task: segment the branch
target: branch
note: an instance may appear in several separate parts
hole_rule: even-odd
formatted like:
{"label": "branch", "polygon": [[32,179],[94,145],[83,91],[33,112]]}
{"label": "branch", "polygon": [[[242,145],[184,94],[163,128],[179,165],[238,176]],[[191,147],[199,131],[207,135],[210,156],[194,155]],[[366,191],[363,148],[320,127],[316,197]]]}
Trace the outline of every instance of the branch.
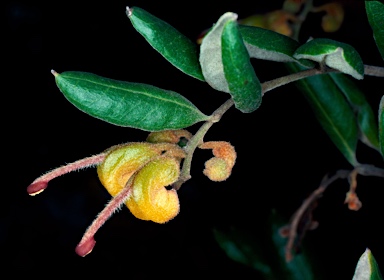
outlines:
{"label": "branch", "polygon": [[297,239],[303,236],[309,228],[309,227],[304,228],[301,232],[299,230],[304,221],[308,226],[307,217],[311,215],[314,209],[314,205],[326,190],[328,186],[338,179],[349,179],[350,189],[347,193],[346,199],[344,203],[348,203],[349,209],[352,210],[360,210],[361,204],[355,192],[357,186],[357,182],[356,178],[358,174],[366,176],[374,176],[384,178],[384,170],[371,165],[360,165],[352,170],[340,170],[336,172],[336,174],[331,177],[325,176],[322,181],[319,187],[306,199],[304,201],[297,211],[294,213],[288,226],[288,240],[285,249],[285,258],[287,262],[291,261],[293,258],[293,252],[300,244],[297,243]]}
{"label": "branch", "polygon": [[384,77],[384,68],[382,67],[368,65],[364,65],[364,74],[366,75],[380,77]]}
{"label": "branch", "polygon": [[295,81],[308,77],[324,73],[322,71],[316,68],[312,68],[312,69],[305,70],[274,79],[266,82],[262,83],[262,93],[263,95],[267,92],[278,87],[282,86]]}
{"label": "branch", "polygon": [[[316,75],[330,73],[340,73],[340,71],[327,67],[320,67],[320,69],[314,68],[309,69],[298,72],[281,77],[262,83],[262,93],[263,95],[267,92],[276,88],[290,83],[301,79]],[[382,67],[368,65],[364,65],[364,74],[366,75],[380,77],[384,77],[384,68]]]}

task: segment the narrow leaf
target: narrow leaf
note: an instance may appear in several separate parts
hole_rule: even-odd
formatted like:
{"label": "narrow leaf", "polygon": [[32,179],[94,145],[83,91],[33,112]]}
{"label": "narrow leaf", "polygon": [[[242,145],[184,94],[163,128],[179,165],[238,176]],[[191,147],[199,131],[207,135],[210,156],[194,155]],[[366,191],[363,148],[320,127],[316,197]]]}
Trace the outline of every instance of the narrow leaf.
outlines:
{"label": "narrow leaf", "polygon": [[373,31],[373,36],[377,46],[382,58],[383,58],[384,61],[384,3],[377,1],[365,1],[365,3],[366,11],[369,23]]}
{"label": "narrow leaf", "polygon": [[204,79],[199,62],[198,47],[196,44],[169,24],[142,9],[138,7],[128,8],[127,6],[127,15],[133,26],[148,42],[151,46],[167,59],[170,63],[183,72],[204,82]]}
{"label": "narrow leaf", "polygon": [[187,127],[198,122],[207,120],[208,116],[205,115],[188,100],[176,92],[161,89],[151,85],[121,81],[106,78],[90,73],[73,71],[69,71],[59,74],[52,70],[55,77],[56,83],[58,87],[67,99],[80,110],[94,117],[116,125],[136,128],[147,131],[154,131],[170,129],[179,129]]}
{"label": "narrow leaf", "polygon": [[237,14],[227,12],[221,16],[215,25],[208,32],[204,37],[201,43],[200,48],[200,54],[199,58],[202,69],[202,72],[207,83],[213,88],[219,91],[230,93],[229,87],[225,77],[223,65],[222,61],[222,57],[221,38],[223,29],[226,23],[230,20],[237,20]]}
{"label": "narrow leaf", "polygon": [[222,59],[224,72],[226,80],[227,81],[230,93],[237,109],[244,113],[249,113],[254,111],[260,106],[262,98],[261,87],[260,83],[256,75],[253,67],[250,61],[250,58],[237,27],[237,22],[234,20],[229,20],[225,25],[222,34]]}
{"label": "narrow leaf", "polygon": [[358,260],[352,280],[383,280],[383,278],[380,271],[377,263],[371,251],[367,248],[365,251]]}
{"label": "narrow leaf", "polygon": [[318,39],[313,39],[300,46],[295,52],[294,57],[297,59],[307,59],[315,61],[319,63],[324,63],[329,67],[338,70],[343,73],[348,74],[357,79],[363,79],[364,75],[364,65],[362,60],[358,52],[350,45],[329,39],[321,38],[316,38]]}
{"label": "narrow leaf", "polygon": [[384,159],[384,94],[383,97],[381,99],[379,107],[379,135],[380,147],[381,153]]}
{"label": "narrow leaf", "polygon": [[239,30],[244,41],[244,43],[249,53],[250,57],[254,58],[280,62],[296,62],[304,66],[312,68],[314,65],[313,61],[302,59],[298,60],[293,57],[295,50],[299,47],[299,43],[293,39],[289,37],[273,31],[266,29],[254,26],[243,25],[239,25]]}
{"label": "narrow leaf", "polygon": [[374,149],[379,150],[378,128],[377,124],[376,117],[370,105],[367,101],[364,94],[358,87],[352,79],[344,74],[340,73],[329,73],[330,76],[339,88],[346,98],[351,106],[357,117],[360,134],[359,136],[361,141],[370,147]]}
{"label": "narrow leaf", "polygon": [[[296,86],[301,90],[311,107],[318,121],[335,145],[349,162],[354,166],[358,165],[356,158],[356,151],[358,139],[358,131],[357,120],[351,107],[348,103],[343,94],[329,76],[324,74],[325,75],[318,75],[299,80],[295,82]],[[287,63],[288,69],[292,72],[297,72],[304,69],[297,64]]]}

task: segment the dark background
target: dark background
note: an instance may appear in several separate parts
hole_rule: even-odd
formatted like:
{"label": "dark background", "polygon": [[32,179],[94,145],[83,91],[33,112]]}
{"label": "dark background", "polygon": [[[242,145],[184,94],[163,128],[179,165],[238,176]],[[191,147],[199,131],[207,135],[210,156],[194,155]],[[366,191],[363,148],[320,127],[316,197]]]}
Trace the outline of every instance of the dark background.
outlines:
{"label": "dark background", "polygon": [[[170,279],[201,276],[221,277],[235,274],[238,279],[260,279],[257,271],[229,259],[215,241],[211,228],[227,229],[233,226],[243,229],[258,238],[265,229],[265,221],[271,210],[276,208],[287,220],[319,183],[326,173],[351,167],[328,138],[315,119],[303,96],[292,84],[269,92],[264,96],[262,107],[250,114],[243,114],[233,108],[207,134],[205,140],[221,140],[231,142],[237,150],[238,158],[231,177],[223,183],[213,183],[202,174],[204,162],[212,156],[209,151],[197,151],[193,162],[192,177],[179,191],[181,213],[165,226],[138,220],[125,208],[113,216],[96,235],[97,244],[93,252],[84,259],[76,255],[74,249],[87,227],[110,198],[99,182],[94,168],[72,173],[52,181],[46,191],[35,197],[28,196],[25,189],[35,178],[53,168],[102,151],[115,144],[145,140],[148,132],[114,126],[95,119],[79,111],[65,99],[56,86],[50,69],[60,72],[72,70],[90,72],[114,79],[146,83],[178,92],[188,98],[206,114],[210,114],[229,97],[225,94],[214,90],[205,84],[182,73],[161,57],[134,29],[125,14],[125,6],[138,6],[166,21],[193,40],[227,11],[236,12],[240,18],[279,9],[283,1],[254,1],[210,1],[130,1],[80,1],[8,1],[5,6],[5,36],[3,42],[3,122],[3,181],[0,244],[5,261],[1,263],[2,271],[9,269],[15,274],[43,275],[58,274],[97,276],[106,272],[110,277],[122,275],[130,279],[147,279],[156,275]],[[358,259],[368,246],[384,271],[384,246],[382,224],[383,179],[359,176],[357,192],[364,206],[358,212],[350,211],[343,203],[348,187],[347,181],[338,180],[327,190],[315,212],[315,218],[321,225],[306,236],[312,255],[321,272],[320,279],[351,279]],[[375,46],[365,13],[363,1],[341,1],[346,7],[345,22],[337,33],[323,34],[320,27],[320,16],[316,15],[303,26],[302,43],[310,36],[331,38],[351,44],[358,50],[366,64],[383,66],[383,62]],[[375,113],[383,93],[382,78],[367,77],[357,85],[363,89]],[[278,62],[252,61],[261,82],[287,74]],[[380,155],[359,143],[358,160],[384,167]],[[193,133],[199,128],[198,124],[188,128]]]}

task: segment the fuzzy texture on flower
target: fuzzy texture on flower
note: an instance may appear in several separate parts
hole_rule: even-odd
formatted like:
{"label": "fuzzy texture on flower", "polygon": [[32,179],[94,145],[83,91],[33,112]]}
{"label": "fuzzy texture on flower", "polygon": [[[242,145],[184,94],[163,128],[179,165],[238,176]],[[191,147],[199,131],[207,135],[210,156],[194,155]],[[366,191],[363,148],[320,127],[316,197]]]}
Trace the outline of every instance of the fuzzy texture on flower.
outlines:
{"label": "fuzzy texture on flower", "polygon": [[[51,180],[68,173],[88,167],[97,166],[97,171],[100,181],[110,194],[112,198],[87,229],[75,250],[78,255],[84,257],[92,251],[96,243],[94,235],[115,211],[125,204],[138,219],[153,221],[159,223],[165,223],[177,215],[180,207],[176,190],[165,188],[177,180],[180,172],[180,162],[186,155],[185,151],[175,143],[163,143],[134,142],[114,146],[99,154],[76,161],[54,169],[34,180],[27,188],[28,193],[33,196],[45,190]],[[179,135],[188,135],[183,132]]]}
{"label": "fuzzy texture on flower", "polygon": [[174,218],[179,212],[180,207],[177,193],[175,189],[166,189],[166,186],[170,185],[178,179],[180,171],[179,161],[172,157],[162,156],[151,161],[142,168],[133,179],[131,196],[127,200],[126,204],[133,215],[137,218],[144,220],[150,220],[157,223],[164,223]]}
{"label": "fuzzy texture on flower", "polygon": [[99,179],[102,184],[112,196],[116,196],[126,184],[133,174],[147,163],[153,158],[161,154],[161,151],[154,145],[147,143],[135,142],[117,146],[115,146],[108,150],[107,156],[101,164],[97,166],[97,171]]}
{"label": "fuzzy texture on flower", "polygon": [[125,204],[134,216],[143,220],[150,220],[159,223],[164,223],[175,217],[179,211],[179,201],[175,189],[168,190],[164,188],[178,179],[180,166],[180,159],[185,156],[184,152],[181,148],[174,144],[166,144],[162,143],[156,144],[142,142],[140,143],[131,143],[115,147],[110,150],[102,164],[97,167],[97,170],[100,181],[110,194],[115,197],[126,185],[132,179],[131,185],[132,191]]}
{"label": "fuzzy texture on flower", "polygon": [[192,137],[192,135],[189,131],[185,130],[164,130],[166,131],[161,131],[151,132],[148,136],[146,140],[147,142],[154,143],[170,143],[177,144],[180,142],[181,138],[184,138],[188,140]]}
{"label": "fuzzy texture on flower", "polygon": [[235,163],[237,155],[234,148],[230,143],[223,141],[211,141],[203,143],[198,148],[205,149],[212,149],[214,157],[205,162],[205,168],[203,172],[210,180],[219,182],[227,179],[231,175],[233,167]]}

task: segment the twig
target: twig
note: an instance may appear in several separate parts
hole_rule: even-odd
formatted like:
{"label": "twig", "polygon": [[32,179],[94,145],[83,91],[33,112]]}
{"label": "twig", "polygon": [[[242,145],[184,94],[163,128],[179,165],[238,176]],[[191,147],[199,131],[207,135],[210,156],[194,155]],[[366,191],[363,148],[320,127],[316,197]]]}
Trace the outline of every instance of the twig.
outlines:
{"label": "twig", "polygon": [[174,189],[179,190],[182,184],[191,178],[190,172],[193,154],[198,145],[202,143],[205,135],[213,124],[219,121],[223,115],[228,109],[234,105],[233,99],[229,99],[224,103],[217,109],[213,113],[208,121],[203,124],[193,137],[189,140],[187,146],[183,149],[186,151],[187,155],[184,160],[179,179],[176,183],[172,184]]}
{"label": "twig", "polygon": [[[360,210],[361,204],[355,192],[357,185],[357,175],[374,176],[384,178],[384,169],[379,168],[372,165],[363,164],[356,167],[352,170],[339,170],[331,177],[325,176],[322,181],[319,187],[306,199],[304,201],[297,211],[294,213],[288,226],[289,230],[287,243],[285,249],[285,258],[287,262],[291,261],[293,258],[293,253],[296,241],[298,237],[299,227],[302,221],[312,212],[314,203],[318,200],[325,191],[329,185],[338,179],[344,179],[348,178],[350,186],[345,202],[348,203],[349,209],[354,210]],[[306,228],[302,234],[305,234]]]}
{"label": "twig", "polygon": [[364,65],[364,74],[366,75],[380,77],[384,77],[384,69],[383,67],[368,65]]}
{"label": "twig", "polygon": [[349,170],[339,170],[336,174],[329,178],[327,175],[324,177],[320,185],[308,198],[304,200],[303,204],[300,207],[294,214],[292,218],[292,221],[289,226],[289,231],[288,240],[285,249],[285,257],[287,262],[291,261],[293,258],[292,252],[294,247],[295,241],[297,237],[298,228],[301,221],[308,208],[318,199],[331,183],[338,179],[347,178],[350,172]]}

